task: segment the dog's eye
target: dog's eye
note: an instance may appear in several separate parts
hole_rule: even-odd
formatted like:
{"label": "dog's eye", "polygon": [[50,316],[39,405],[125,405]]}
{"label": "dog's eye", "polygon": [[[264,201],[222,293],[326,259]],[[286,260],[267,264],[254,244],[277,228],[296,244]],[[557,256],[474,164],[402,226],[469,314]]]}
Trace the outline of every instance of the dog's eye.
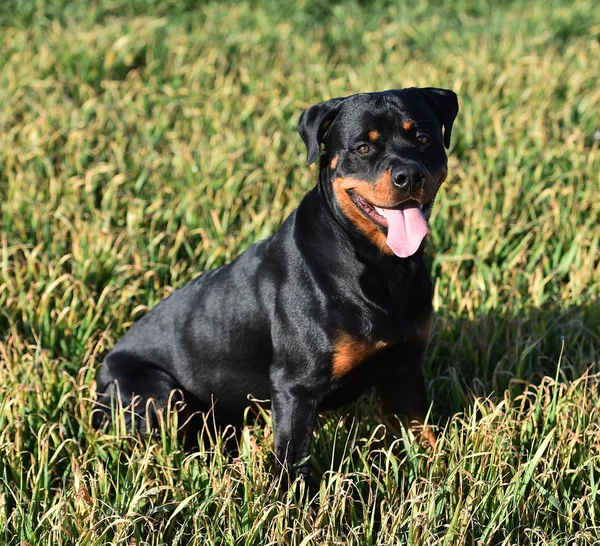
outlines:
{"label": "dog's eye", "polygon": [[359,146],[358,146],[356,150],[359,153],[364,155],[365,154],[369,153],[370,149],[370,148],[368,145],[364,144]]}
{"label": "dog's eye", "polygon": [[429,137],[426,135],[420,135],[415,139],[421,144],[427,144],[429,141]]}

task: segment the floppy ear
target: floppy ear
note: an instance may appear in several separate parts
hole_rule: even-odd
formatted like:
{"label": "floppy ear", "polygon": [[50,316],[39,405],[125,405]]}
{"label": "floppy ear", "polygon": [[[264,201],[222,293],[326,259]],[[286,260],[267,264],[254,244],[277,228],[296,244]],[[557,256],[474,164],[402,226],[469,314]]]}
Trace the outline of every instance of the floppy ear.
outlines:
{"label": "floppy ear", "polygon": [[323,141],[329,127],[338,113],[342,102],[345,100],[345,97],[327,100],[312,106],[303,112],[300,117],[298,125],[298,130],[307,148],[307,166],[312,164],[318,157],[320,150],[320,145]]}
{"label": "floppy ear", "polygon": [[434,109],[444,127],[444,144],[446,148],[449,148],[453,123],[458,113],[459,108],[457,96],[454,92],[446,89],[436,88],[417,88],[424,96],[427,101]]}

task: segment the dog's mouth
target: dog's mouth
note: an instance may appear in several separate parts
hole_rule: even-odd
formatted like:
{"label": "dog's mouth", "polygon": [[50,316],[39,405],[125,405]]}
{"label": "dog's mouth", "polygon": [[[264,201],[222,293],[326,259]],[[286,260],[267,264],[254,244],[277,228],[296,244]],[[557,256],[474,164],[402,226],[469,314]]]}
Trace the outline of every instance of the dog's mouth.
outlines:
{"label": "dog's mouth", "polygon": [[404,258],[411,256],[417,251],[428,232],[427,218],[432,204],[425,204],[413,199],[409,199],[390,207],[380,207],[373,204],[355,191],[350,190],[348,193],[353,202],[361,212],[379,228],[387,237],[387,244],[397,256]]}
{"label": "dog's mouth", "polygon": [[389,226],[389,224],[384,211],[397,210],[402,210],[411,207],[418,207],[423,216],[427,219],[431,208],[431,204],[424,204],[414,199],[408,199],[390,207],[379,207],[372,204],[355,191],[350,190],[348,193],[355,205],[372,221],[386,233]]}

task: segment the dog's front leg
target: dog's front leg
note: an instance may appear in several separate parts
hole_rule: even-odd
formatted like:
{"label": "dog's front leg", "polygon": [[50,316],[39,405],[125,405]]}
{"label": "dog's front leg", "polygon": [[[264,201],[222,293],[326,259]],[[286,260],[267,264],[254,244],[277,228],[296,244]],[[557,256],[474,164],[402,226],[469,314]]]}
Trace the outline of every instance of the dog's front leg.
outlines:
{"label": "dog's front leg", "polygon": [[377,389],[382,400],[386,412],[392,413],[401,418],[411,431],[425,443],[433,447],[436,441],[432,426],[424,424],[429,407],[429,403],[426,386],[423,374],[423,364],[429,336],[429,326],[427,322],[427,327],[414,338],[399,345],[387,355],[387,361],[377,382]]}
{"label": "dog's front leg", "polygon": [[272,410],[275,440],[276,473],[287,472],[291,481],[299,475],[308,476],[308,460],[310,453],[311,442],[317,414],[318,399],[309,387],[298,383],[295,379],[280,377],[272,384]]}
{"label": "dog's front leg", "polygon": [[425,382],[420,364],[416,363],[411,367],[401,367],[393,373],[388,374],[385,378],[378,382],[377,389],[382,400],[385,412],[393,414],[400,418],[409,429],[428,446],[433,447],[436,441],[432,426],[425,424],[426,416],[429,408],[429,404]]}

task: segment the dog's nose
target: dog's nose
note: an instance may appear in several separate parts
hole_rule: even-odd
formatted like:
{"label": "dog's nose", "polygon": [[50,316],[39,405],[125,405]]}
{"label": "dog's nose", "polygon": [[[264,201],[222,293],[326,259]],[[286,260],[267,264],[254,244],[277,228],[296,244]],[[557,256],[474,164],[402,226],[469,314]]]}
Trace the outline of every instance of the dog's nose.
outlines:
{"label": "dog's nose", "polygon": [[412,165],[398,165],[392,169],[392,180],[395,185],[404,190],[414,190],[420,187],[423,183],[425,177],[425,173],[420,165],[410,164]]}

